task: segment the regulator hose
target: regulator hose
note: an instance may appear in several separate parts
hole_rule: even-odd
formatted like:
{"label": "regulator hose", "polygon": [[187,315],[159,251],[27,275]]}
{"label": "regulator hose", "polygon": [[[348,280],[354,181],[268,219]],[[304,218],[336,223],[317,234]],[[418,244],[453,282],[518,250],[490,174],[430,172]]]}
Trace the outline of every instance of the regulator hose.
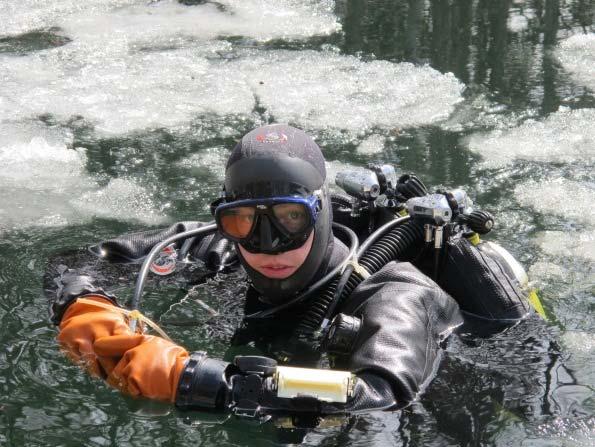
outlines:
{"label": "regulator hose", "polygon": [[[370,274],[374,274],[390,261],[410,259],[414,255],[419,243],[423,243],[423,226],[407,216],[387,223],[372,234],[361,247],[356,257],[357,263],[364,268]],[[332,281],[312,304],[296,329],[296,336],[301,337],[313,336],[317,331],[325,329],[336,308],[342,299],[349,296],[353,291],[365,278],[349,264],[341,277]]]}
{"label": "regulator hose", "polygon": [[[146,257],[139,272],[133,296],[130,303],[130,309],[135,311],[139,309],[146,280],[151,265],[164,248],[174,242],[184,239],[217,231],[217,227],[215,223],[211,223],[201,227],[183,232],[172,236],[155,245]],[[131,329],[134,331],[136,327],[136,320],[131,320]]]}
{"label": "regulator hose", "polygon": [[410,198],[415,197],[421,197],[427,195],[428,191],[426,187],[422,181],[416,175],[412,174],[404,174],[398,179],[396,187],[397,197],[400,201],[405,202]]}
{"label": "regulator hose", "polygon": [[331,203],[334,204],[340,205],[350,209],[353,207],[352,199],[349,196],[341,194],[332,193],[330,196],[331,198]]}

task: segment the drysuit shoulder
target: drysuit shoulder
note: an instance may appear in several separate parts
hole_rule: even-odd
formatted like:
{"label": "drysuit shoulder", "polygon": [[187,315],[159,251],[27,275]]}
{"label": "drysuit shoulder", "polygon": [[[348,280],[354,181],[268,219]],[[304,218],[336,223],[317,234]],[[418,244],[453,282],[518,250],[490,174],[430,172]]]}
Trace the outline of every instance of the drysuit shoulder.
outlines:
{"label": "drysuit shoulder", "polygon": [[440,343],[463,321],[457,303],[433,281],[409,263],[400,263],[392,262],[363,282],[356,288],[341,312],[358,317],[361,321],[361,326],[350,353],[341,362],[351,371],[358,373],[368,372],[379,375],[389,382],[400,405],[405,404],[414,399],[434,373],[435,365],[440,357]]}

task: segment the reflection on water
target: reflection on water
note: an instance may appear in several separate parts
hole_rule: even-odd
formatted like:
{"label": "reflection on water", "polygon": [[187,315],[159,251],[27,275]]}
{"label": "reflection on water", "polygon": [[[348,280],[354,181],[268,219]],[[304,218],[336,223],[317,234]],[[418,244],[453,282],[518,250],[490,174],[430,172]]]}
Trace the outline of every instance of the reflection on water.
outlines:
{"label": "reflection on water", "polygon": [[[593,130],[595,45],[592,0],[410,0],[158,1],[134,0],[37,2],[32,0],[0,1],[0,244],[0,339],[6,348],[0,351],[0,445],[259,445],[293,441],[313,445],[589,445],[595,435],[594,323],[593,196],[595,166]],[[479,205],[497,214],[497,231],[492,235],[528,266],[535,285],[540,287],[550,322],[528,321],[491,339],[453,338],[448,346],[439,372],[419,401],[402,412],[359,416],[309,432],[293,432],[200,413],[182,414],[169,407],[125,398],[71,365],[55,346],[55,330],[48,325],[40,281],[49,255],[165,220],[209,219],[208,204],[218,191],[226,156],[234,141],[253,126],[281,118],[309,128],[322,145],[331,169],[377,161],[394,163],[399,170],[418,173],[429,186],[465,187]],[[216,278],[189,294],[176,283],[151,288],[145,299],[146,311],[187,347],[223,355],[240,311],[234,279]],[[119,284],[121,296],[131,293],[125,282]],[[199,301],[218,313],[212,316]]]}
{"label": "reflection on water", "polygon": [[[346,2],[343,10],[345,38],[342,48],[347,53],[371,54],[378,58],[398,61],[405,60],[426,63],[443,72],[452,72],[472,90],[484,91],[500,103],[518,108],[536,107],[544,114],[557,110],[564,98],[560,97],[569,82],[565,73],[559,74],[556,62],[548,52],[560,37],[577,32],[576,25],[586,31],[592,30],[594,9],[591,1],[566,2],[557,0],[509,1],[470,0],[399,1],[395,0],[375,1],[353,0]],[[592,105],[592,97],[582,98]]]}

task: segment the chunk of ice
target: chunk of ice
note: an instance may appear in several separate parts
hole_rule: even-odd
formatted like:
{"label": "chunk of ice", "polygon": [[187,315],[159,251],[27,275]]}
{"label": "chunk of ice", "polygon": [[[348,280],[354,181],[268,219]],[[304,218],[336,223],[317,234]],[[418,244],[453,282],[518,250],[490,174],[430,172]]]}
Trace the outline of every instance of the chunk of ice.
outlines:
{"label": "chunk of ice", "polygon": [[386,138],[380,135],[373,134],[365,139],[357,148],[357,152],[361,154],[368,155],[376,154],[382,152],[384,148]]}
{"label": "chunk of ice", "polygon": [[587,332],[577,331],[570,331],[563,334],[562,338],[564,345],[574,353],[579,353],[584,354],[591,355],[595,353],[595,334]]}
{"label": "chunk of ice", "polygon": [[212,39],[222,36],[245,36],[262,41],[274,39],[301,39],[316,35],[330,34],[340,30],[340,25],[333,13],[334,1],[260,0],[221,0],[200,5],[186,6],[174,0],[163,0],[155,3],[144,0],[53,0],[45,3],[37,0],[3,0],[0,4],[0,35],[13,35],[48,27],[57,26],[63,28],[76,39],[117,39],[127,42],[146,43],[151,47],[170,41],[168,45],[176,45],[181,42],[177,38]]}
{"label": "chunk of ice", "polygon": [[49,1],[29,0],[1,0],[0,5],[0,36],[13,35],[20,34],[39,29],[55,26],[61,21],[63,17],[82,11],[87,13],[91,12],[103,11],[136,3],[146,3],[146,0],[87,0],[83,1],[75,0],[53,0]]}
{"label": "chunk of ice", "polygon": [[[6,114],[5,119],[11,116],[29,117],[49,113],[65,120],[76,115],[84,117],[96,126],[96,131],[101,134],[119,134],[137,129],[173,126],[181,122],[187,122],[199,114],[250,114],[254,106],[253,94],[243,81],[232,75],[226,65],[210,63],[197,49],[183,49],[165,52],[124,54],[110,53],[102,55],[96,53],[92,58],[82,55],[75,46],[2,61],[0,56],[0,64],[6,62],[5,88],[0,94],[6,96],[12,107],[0,108]],[[89,49],[80,48],[84,53]]]}
{"label": "chunk of ice", "polygon": [[577,221],[591,226],[595,226],[595,191],[592,185],[588,183],[569,180],[562,178],[557,178],[540,182],[532,181],[528,181],[519,185],[515,189],[515,196],[522,205],[528,206],[545,215],[553,214],[563,218]]}
{"label": "chunk of ice", "polygon": [[588,87],[591,91],[595,92],[595,33],[577,34],[568,38],[561,42],[555,53],[558,59],[565,69],[578,84]]}
{"label": "chunk of ice", "polygon": [[524,15],[518,12],[511,14],[508,18],[507,23],[507,27],[510,32],[514,33],[518,33],[527,29],[529,24],[528,18]]}
{"label": "chunk of ice", "polygon": [[36,122],[12,122],[0,124],[0,232],[32,226],[59,226],[83,222],[94,216],[99,216],[125,220],[137,220],[152,223],[164,217],[158,214],[143,188],[131,184],[125,180],[114,180],[105,188],[100,188],[96,179],[86,172],[86,154],[83,148],[72,149],[72,135],[67,131],[57,128],[50,128]]}
{"label": "chunk of ice", "polygon": [[193,168],[206,169],[219,180],[223,180],[225,172],[225,168],[229,154],[228,148],[222,147],[213,147],[211,148],[204,149],[199,152],[181,160],[176,164],[183,168]]}
{"label": "chunk of ice", "polygon": [[210,58],[224,43],[205,43],[196,47],[154,52],[122,52],[107,45],[94,50],[79,43],[18,58],[0,57],[0,65],[5,62],[4,87],[0,94],[10,106],[0,107],[0,120],[15,116],[28,117],[49,113],[66,120],[73,116],[83,116],[95,125],[100,134],[119,134],[138,129],[176,126],[202,114],[251,116],[257,97],[261,106],[278,121],[289,122],[311,129],[359,135],[374,129],[390,130],[404,127],[431,123],[447,117],[461,97],[463,85],[450,74],[444,75],[429,67],[418,67],[408,63],[397,64],[384,61],[364,62],[354,57],[314,51],[238,51],[235,59]]}
{"label": "chunk of ice", "polygon": [[561,256],[570,257],[580,257],[595,263],[595,233],[592,231],[584,231],[569,233],[570,232],[548,231],[540,232],[536,237],[536,241],[541,249],[550,254],[557,257]]}
{"label": "chunk of ice", "polygon": [[398,128],[434,123],[447,117],[462,98],[463,85],[450,73],[442,74],[428,66],[419,67],[409,63],[393,63],[385,61],[364,62],[355,57],[340,55],[330,52],[302,51],[298,53],[290,51],[278,51],[262,52],[252,51],[236,63],[238,67],[237,71],[245,74],[260,103],[277,121],[294,123],[307,128],[333,132],[345,130],[353,134],[362,134],[376,128],[388,131]]}
{"label": "chunk of ice", "polygon": [[123,220],[135,220],[150,224],[156,224],[164,221],[164,216],[157,211],[154,203],[150,195],[144,188],[133,181],[126,179],[115,178],[110,180],[106,187],[96,190],[86,192],[79,197],[70,201],[71,205],[84,216],[91,216]]}
{"label": "chunk of ice", "polygon": [[592,164],[595,160],[595,126],[592,125],[595,120],[595,109],[578,109],[576,110],[561,110],[552,114],[543,121],[528,120],[518,127],[504,130],[499,129],[485,134],[474,134],[468,140],[468,148],[484,157],[484,166],[491,167],[500,166],[510,163],[516,159],[553,162],[569,162],[580,160]]}

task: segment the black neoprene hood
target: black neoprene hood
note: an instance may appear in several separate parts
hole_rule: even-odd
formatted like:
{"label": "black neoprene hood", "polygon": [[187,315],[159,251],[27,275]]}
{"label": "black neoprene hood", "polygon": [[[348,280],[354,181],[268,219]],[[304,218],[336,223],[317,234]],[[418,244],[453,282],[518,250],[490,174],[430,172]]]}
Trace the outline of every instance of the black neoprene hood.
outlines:
{"label": "black neoprene hood", "polygon": [[226,196],[234,199],[268,197],[286,194],[310,194],[322,187],[326,178],[325,160],[319,147],[306,133],[299,129],[287,125],[277,124],[265,126],[255,129],[244,136],[234,149],[227,162],[225,180],[224,184]]}
{"label": "black neoprene hood", "polygon": [[294,274],[285,279],[274,279],[268,278],[251,268],[238,251],[240,259],[249,276],[254,287],[263,296],[263,300],[272,303],[278,303],[294,295],[317,279],[321,272],[326,269],[332,248],[333,239],[331,227],[332,217],[326,184],[326,175],[325,160],[319,147],[310,136],[301,130],[284,124],[274,124],[257,128],[246,134],[234,148],[227,162],[224,186],[224,194],[227,201],[254,198],[265,198],[292,195],[306,196],[317,192],[321,200],[321,208],[314,227],[314,238],[310,252],[302,265]]}

